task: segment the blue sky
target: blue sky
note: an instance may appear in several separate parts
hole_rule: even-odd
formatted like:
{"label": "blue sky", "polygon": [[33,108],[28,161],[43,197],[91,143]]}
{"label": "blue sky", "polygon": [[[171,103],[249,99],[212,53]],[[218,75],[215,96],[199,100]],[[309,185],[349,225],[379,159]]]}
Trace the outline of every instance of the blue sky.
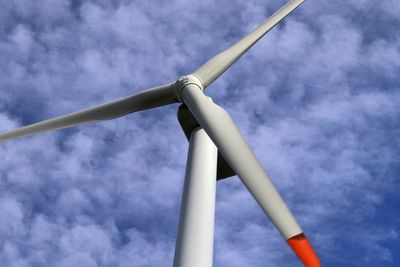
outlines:
{"label": "blue sky", "polygon": [[[342,1],[308,0],[274,30],[207,90],[207,94],[228,111],[249,142],[308,236],[325,266],[399,266],[400,199],[399,195],[400,109],[400,77],[400,6],[397,0],[370,1],[364,0]],[[176,119],[176,105],[130,115],[121,119],[0,143],[0,265],[12,267],[41,266],[123,267],[172,266],[188,143]],[[281,0],[267,1],[190,0],[152,1],[4,0],[0,12],[0,132],[132,94],[146,88],[173,81],[178,77],[193,71],[206,60],[235,42],[286,2]],[[214,267],[300,266],[296,258],[238,179],[233,178],[218,182]]]}

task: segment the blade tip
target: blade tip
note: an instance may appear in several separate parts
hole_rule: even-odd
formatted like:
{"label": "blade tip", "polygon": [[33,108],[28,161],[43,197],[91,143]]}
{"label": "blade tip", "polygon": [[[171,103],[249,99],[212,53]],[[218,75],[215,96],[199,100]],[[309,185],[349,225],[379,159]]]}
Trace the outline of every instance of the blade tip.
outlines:
{"label": "blade tip", "polygon": [[318,257],[304,233],[301,233],[301,234],[294,236],[287,240],[287,241],[293,250],[300,259],[304,264],[307,267],[320,267],[321,265]]}

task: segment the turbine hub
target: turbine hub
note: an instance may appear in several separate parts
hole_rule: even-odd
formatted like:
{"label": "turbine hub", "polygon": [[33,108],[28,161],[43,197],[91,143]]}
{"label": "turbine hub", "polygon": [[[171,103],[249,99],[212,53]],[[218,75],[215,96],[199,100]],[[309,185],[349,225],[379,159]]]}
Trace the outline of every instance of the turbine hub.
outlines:
{"label": "turbine hub", "polygon": [[192,74],[190,75],[181,76],[181,77],[177,79],[173,85],[173,90],[175,95],[178,100],[182,102],[181,93],[184,87],[185,87],[190,84],[193,84],[200,88],[199,89],[203,91],[204,87],[200,79],[196,76]]}

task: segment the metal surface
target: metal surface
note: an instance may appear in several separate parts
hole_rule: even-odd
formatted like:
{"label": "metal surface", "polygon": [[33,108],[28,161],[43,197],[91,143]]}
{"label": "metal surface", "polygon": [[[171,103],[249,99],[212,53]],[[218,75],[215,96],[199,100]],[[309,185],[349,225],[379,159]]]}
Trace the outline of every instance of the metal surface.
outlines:
{"label": "metal surface", "polygon": [[177,102],[172,90],[171,84],[168,84],[146,90],[145,90],[137,94],[130,96],[108,103],[91,108],[58,117],[20,128],[6,133],[0,134],[0,141],[36,134],[42,132],[61,129],[104,120],[108,120],[123,116],[133,112],[157,107]]}
{"label": "metal surface", "polygon": [[231,47],[216,56],[212,58],[193,73],[197,77],[201,80],[204,89],[219,77],[249,49],[279,22],[300,5],[305,0],[293,0],[290,1],[266,20],[256,29]]}
{"label": "metal surface", "polygon": [[186,172],[179,227],[174,260],[174,267],[212,267],[214,228],[216,179],[217,149],[214,144],[202,128],[197,128],[191,134]]}
{"label": "metal surface", "polygon": [[[194,130],[200,126],[186,105],[183,104],[179,106],[177,114],[178,120],[185,134],[186,138],[190,141],[190,136],[193,131]],[[218,152],[217,169],[217,180],[225,179],[230,177],[236,175],[235,173],[226,161],[220,152]]]}
{"label": "metal surface", "polygon": [[182,98],[200,125],[207,133],[216,145],[228,163],[239,177],[264,211],[286,240],[303,232],[284,202],[280,195],[252,151],[227,113],[222,108],[210,101],[196,85],[190,84],[182,90]]}

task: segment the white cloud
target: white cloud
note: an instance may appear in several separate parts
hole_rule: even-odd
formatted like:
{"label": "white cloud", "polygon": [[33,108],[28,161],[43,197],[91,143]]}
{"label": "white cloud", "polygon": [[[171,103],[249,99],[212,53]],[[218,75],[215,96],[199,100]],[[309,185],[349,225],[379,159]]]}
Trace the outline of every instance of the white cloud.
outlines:
{"label": "white cloud", "polygon": [[[389,206],[393,201],[397,204],[398,134],[399,100],[399,40],[380,28],[398,24],[393,0],[373,4],[362,1],[315,1],[309,0],[283,22],[205,92],[231,113],[321,256],[324,266],[358,266],[353,259],[360,259],[363,266],[396,266],[395,257],[399,229],[397,209]],[[11,141],[0,144],[0,211],[0,266],[164,266],[172,264],[187,147],[187,143],[175,118],[176,106],[135,114],[113,121]],[[239,38],[285,1],[175,1],[145,1],[129,3],[125,1],[66,1],[17,1],[5,3],[0,14],[0,130],[5,131],[29,123],[128,95],[147,87],[170,81],[191,70]],[[218,183],[215,266],[294,266],[298,261],[239,180],[234,178]],[[378,21],[372,28],[370,12],[388,21]]]}

